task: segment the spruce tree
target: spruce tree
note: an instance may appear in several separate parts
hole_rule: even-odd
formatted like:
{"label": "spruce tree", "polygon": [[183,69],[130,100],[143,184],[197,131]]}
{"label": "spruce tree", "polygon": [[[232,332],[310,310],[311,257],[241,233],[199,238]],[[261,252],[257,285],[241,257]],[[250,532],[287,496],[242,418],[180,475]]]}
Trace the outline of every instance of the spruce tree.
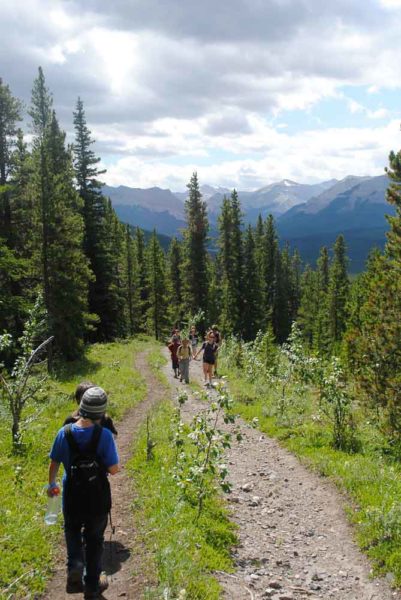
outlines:
{"label": "spruce tree", "polygon": [[169,296],[170,316],[171,322],[181,322],[183,315],[183,310],[182,306],[183,300],[182,269],[182,250],[181,243],[174,237],[171,242],[168,250],[167,261],[167,272]]}
{"label": "spruce tree", "polygon": [[105,209],[105,223],[104,236],[105,234],[104,254],[103,254],[107,267],[102,278],[102,290],[104,295],[100,297],[102,303],[100,313],[100,324],[98,329],[101,339],[108,341],[116,338],[125,336],[128,328],[128,317],[126,308],[126,288],[124,284],[126,263],[125,246],[125,229],[118,219],[111,203],[110,199],[107,199]]}
{"label": "spruce tree", "polygon": [[21,233],[16,227],[16,215],[14,209],[14,205],[18,192],[12,172],[14,168],[15,153],[14,148],[18,146],[19,135],[17,125],[21,118],[21,102],[13,97],[8,85],[4,85],[0,77],[0,332],[6,330],[17,337],[21,336],[24,316],[29,306],[29,294],[25,291],[26,275],[28,270],[28,261],[16,250],[17,237],[21,237],[27,230],[25,222]]}
{"label": "spruce tree", "polygon": [[261,215],[259,213],[255,229],[254,237],[255,241],[255,257],[258,275],[260,282],[264,281],[264,256],[265,246],[264,242],[265,234],[265,230],[263,220]]}
{"label": "spruce tree", "polygon": [[316,271],[313,270],[310,265],[306,265],[305,269],[301,276],[301,297],[297,321],[301,329],[304,338],[311,348],[315,340],[316,326],[316,316],[319,306],[317,278]]}
{"label": "spruce tree", "polygon": [[185,209],[187,224],[184,234],[183,289],[184,302],[185,310],[191,314],[195,313],[199,310],[207,311],[208,305],[208,271],[207,240],[209,225],[208,223],[206,202],[202,200],[202,195],[199,188],[197,173],[194,172],[188,185],[188,196],[185,202]]}
{"label": "spruce tree", "polygon": [[390,439],[393,450],[399,459],[401,452],[401,405],[399,394],[401,379],[401,325],[399,317],[401,310],[401,280],[399,276],[399,270],[395,268],[388,256],[377,253],[370,258],[364,282],[365,286],[364,292],[365,298],[358,316],[358,326],[350,326],[346,334],[347,356],[362,400],[375,410],[375,415],[380,419],[382,427]]}
{"label": "spruce tree", "polygon": [[301,256],[296,248],[291,258],[290,271],[290,293],[289,297],[290,307],[290,318],[291,322],[297,321],[298,312],[300,304],[301,296],[301,281],[302,263]]}
{"label": "spruce tree", "polygon": [[397,153],[391,152],[389,156],[389,166],[386,170],[391,182],[387,191],[387,199],[395,208],[395,215],[388,218],[390,229],[387,235],[387,242],[384,254],[374,253],[369,257],[366,274],[363,279],[364,291],[361,307],[351,315],[352,320],[346,336],[348,355],[362,398],[375,409],[375,414],[381,417],[381,423],[389,438],[391,447],[398,459],[401,455],[401,405],[399,392],[401,384],[401,323],[400,319],[401,307],[401,150]]}
{"label": "spruce tree", "polygon": [[[277,236],[275,228],[273,216],[269,214],[264,225],[264,230],[262,256],[262,270],[263,274],[262,287],[262,294],[264,305],[263,304],[264,329],[267,328],[268,323],[273,323],[273,313],[275,301],[275,296],[279,295],[275,289],[275,285],[279,280],[276,276],[276,269],[280,267],[280,260],[277,255],[279,251]],[[273,324],[273,330],[277,331],[277,322],[275,327]]]}
{"label": "spruce tree", "polygon": [[244,274],[244,269],[243,228],[242,213],[238,192],[234,189],[231,195],[232,235],[232,240],[231,244],[232,252],[232,276],[233,306],[235,313],[234,332],[239,333],[243,332],[243,314],[244,284],[243,280]]}
{"label": "spruce tree", "polygon": [[147,318],[147,323],[148,331],[154,335],[156,339],[160,339],[167,326],[167,298],[166,265],[165,256],[159,242],[155,231],[154,230],[146,248],[147,278],[148,301]]}
{"label": "spruce tree", "polygon": [[231,205],[230,199],[224,196],[218,221],[219,223],[219,238],[218,242],[219,248],[218,264],[220,268],[221,306],[221,311],[219,320],[221,326],[225,333],[233,333],[237,316],[235,313],[235,302],[232,284],[233,284],[232,247],[233,237],[232,235],[233,225]]}
{"label": "spruce tree", "polygon": [[291,268],[290,257],[288,247],[285,247],[282,253],[277,249],[275,254],[274,271],[274,276],[272,288],[272,325],[275,338],[278,343],[283,343],[287,338],[291,330],[290,298],[291,288]]}
{"label": "spruce tree", "polygon": [[41,252],[41,266],[43,286],[44,302],[48,317],[48,332],[53,332],[50,280],[49,254],[50,236],[50,216],[52,201],[52,175],[49,170],[49,157],[48,140],[52,111],[52,96],[46,85],[43,70],[39,66],[38,77],[34,80],[31,99],[31,107],[29,111],[32,120],[33,142],[34,180],[35,195],[38,201],[38,218],[41,230],[40,248]]}
{"label": "spruce tree", "polygon": [[0,237],[7,242],[10,248],[12,245],[12,231],[11,220],[10,191],[7,185],[9,182],[9,176],[12,169],[12,161],[13,151],[17,138],[18,129],[17,124],[21,119],[21,115],[22,109],[20,101],[12,96],[9,86],[4,84],[0,77]]}
{"label": "spruce tree", "polygon": [[91,341],[104,341],[111,340],[117,335],[121,335],[122,327],[118,324],[121,317],[121,296],[118,292],[118,269],[116,269],[116,255],[117,249],[112,245],[115,233],[115,219],[111,205],[101,193],[102,183],[97,178],[106,171],[97,169],[100,159],[96,156],[91,147],[94,142],[86,121],[86,117],[82,100],[78,98],[76,108],[74,113],[75,141],[73,145],[75,176],[79,193],[82,200],[82,214],[84,221],[84,249],[94,276],[89,285],[89,309],[96,327],[90,336]]}
{"label": "spruce tree", "polygon": [[19,276],[13,275],[8,293],[17,299],[16,310],[13,314],[13,325],[11,329],[17,338],[21,336],[28,313],[35,301],[37,290],[41,280],[39,255],[40,249],[40,233],[38,215],[33,195],[32,176],[32,161],[23,137],[22,129],[17,132],[17,140],[12,156],[12,169],[9,176],[10,226],[8,241],[19,264]]}
{"label": "spruce tree", "polygon": [[263,220],[260,213],[258,217],[254,232],[255,252],[255,257],[257,277],[259,284],[259,301],[260,309],[259,314],[258,329],[264,330],[266,328],[266,324],[268,320],[265,311],[266,303],[265,268],[265,229]]}
{"label": "spruce tree", "polygon": [[223,309],[222,304],[222,290],[221,285],[222,279],[220,262],[218,257],[211,258],[213,257],[208,256],[208,282],[209,280],[208,298],[209,304],[207,313],[210,323],[219,323]]}
{"label": "spruce tree", "polygon": [[138,226],[135,231],[135,239],[138,270],[140,297],[140,315],[141,313],[140,331],[145,332],[146,330],[146,315],[148,311],[148,300],[147,275],[147,267],[145,253],[144,233]]}
{"label": "spruce tree", "polygon": [[329,259],[328,250],[326,246],[321,247],[319,257],[317,262],[317,266],[318,280],[319,290],[323,293],[327,293],[329,285]]}
{"label": "spruce tree", "polygon": [[345,241],[343,235],[339,235],[336,240],[333,251],[333,258],[329,272],[329,281],[327,293],[328,319],[329,333],[332,344],[338,344],[341,340],[345,331],[347,320],[347,306],[349,287],[349,281],[347,271],[347,261]]}
{"label": "spruce tree", "polygon": [[387,201],[395,208],[395,215],[386,217],[390,225],[390,230],[387,235],[386,254],[393,262],[394,267],[401,265],[401,151],[395,153],[392,151],[389,156],[389,168],[386,168],[386,172],[391,181],[386,194]]}
{"label": "spruce tree", "polygon": [[244,272],[243,285],[245,293],[243,299],[243,335],[245,340],[250,340],[254,339],[260,327],[261,295],[260,280],[259,280],[257,267],[254,236],[251,225],[248,225],[245,236],[244,247]]}
{"label": "spruce tree", "polygon": [[137,259],[136,244],[131,233],[131,225],[126,225],[125,247],[126,259],[126,279],[127,299],[128,321],[130,335],[132,335],[140,330],[141,316],[140,287],[139,284],[139,272]]}
{"label": "spruce tree", "polygon": [[317,297],[314,309],[315,317],[315,321],[313,345],[315,350],[322,356],[328,356],[331,352],[333,344],[332,329],[330,325],[330,311],[328,293],[330,279],[329,256],[327,247],[323,246],[320,250],[316,268],[316,293]]}
{"label": "spruce tree", "polygon": [[37,201],[41,236],[41,266],[45,305],[48,317],[48,332],[55,337],[56,348],[67,358],[73,358],[81,353],[86,326],[88,282],[91,276],[83,250],[83,221],[80,213],[81,201],[74,187],[72,157],[65,147],[65,134],[60,129],[55,114],[51,109],[52,101],[51,96],[46,87],[43,72],[39,68],[39,75],[34,84],[32,95],[32,107],[30,112],[33,122],[34,138],[33,142],[34,180],[34,190]]}
{"label": "spruce tree", "polygon": [[95,201],[95,197],[101,188],[103,184],[99,181],[98,177],[106,172],[105,170],[99,170],[98,165],[101,159],[96,156],[91,147],[94,142],[91,136],[91,132],[87,126],[86,117],[82,100],[78,98],[75,112],[73,113],[74,121],[74,126],[76,134],[75,142],[73,146],[74,154],[74,164],[79,193],[85,200],[87,196],[90,201],[90,207],[85,207],[89,212],[89,208],[95,210],[96,206]]}

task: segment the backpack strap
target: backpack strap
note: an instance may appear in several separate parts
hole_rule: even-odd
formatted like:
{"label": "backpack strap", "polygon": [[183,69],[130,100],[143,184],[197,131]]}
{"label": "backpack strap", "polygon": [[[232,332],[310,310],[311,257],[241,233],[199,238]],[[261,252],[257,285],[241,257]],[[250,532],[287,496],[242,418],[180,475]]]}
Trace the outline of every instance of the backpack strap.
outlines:
{"label": "backpack strap", "polygon": [[95,424],[94,428],[89,445],[87,449],[87,451],[96,455],[98,446],[102,432],[102,428],[99,424]]}
{"label": "backpack strap", "polygon": [[88,446],[82,453],[73,435],[72,430],[72,424],[68,424],[64,426],[65,436],[67,440],[70,449],[74,457],[75,456],[84,453],[96,454],[97,449],[101,435],[102,431],[102,427],[95,423],[94,429]]}
{"label": "backpack strap", "polygon": [[78,445],[73,435],[72,430],[72,423],[70,423],[64,426],[64,428],[65,436],[68,443],[70,449],[73,454],[80,454],[80,450]]}

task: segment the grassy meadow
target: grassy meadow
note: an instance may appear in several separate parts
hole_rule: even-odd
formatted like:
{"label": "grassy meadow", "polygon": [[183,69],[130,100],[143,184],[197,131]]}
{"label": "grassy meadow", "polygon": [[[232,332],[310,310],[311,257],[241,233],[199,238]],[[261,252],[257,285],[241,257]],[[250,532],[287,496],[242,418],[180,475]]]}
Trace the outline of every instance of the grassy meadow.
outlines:
{"label": "grassy meadow", "polygon": [[47,579],[51,574],[52,560],[59,546],[57,542],[61,535],[61,521],[54,527],[47,527],[44,523],[44,516],[47,499],[44,488],[47,482],[48,455],[54,437],[67,415],[75,409],[76,405],[72,395],[77,384],[84,379],[93,381],[104,388],[109,394],[109,412],[117,421],[127,408],[134,405],[144,397],[146,387],[140,375],[133,368],[135,354],[146,345],[152,346],[150,342],[133,340],[125,343],[97,344],[90,347],[82,361],[65,366],[47,382],[44,393],[38,402],[27,407],[24,414],[26,421],[23,425],[24,452],[20,455],[12,455],[10,424],[3,406],[0,424],[0,453],[2,457],[2,467],[0,471],[0,597],[9,599],[34,597],[45,589]]}

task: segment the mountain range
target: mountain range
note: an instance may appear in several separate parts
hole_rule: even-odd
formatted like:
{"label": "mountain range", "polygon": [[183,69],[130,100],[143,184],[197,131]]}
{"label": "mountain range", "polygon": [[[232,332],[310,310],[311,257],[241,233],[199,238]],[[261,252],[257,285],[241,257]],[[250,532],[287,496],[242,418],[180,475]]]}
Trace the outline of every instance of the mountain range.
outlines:
{"label": "mountain range", "polygon": [[[269,214],[274,215],[281,244],[289,242],[291,248],[298,248],[304,261],[314,263],[322,245],[332,246],[338,234],[344,233],[350,259],[350,272],[358,272],[363,270],[366,258],[372,246],[383,247],[388,226],[385,214],[394,214],[394,210],[386,201],[385,196],[389,181],[387,175],[371,177],[348,176],[341,180],[331,180],[315,184],[302,184],[286,179],[274,183],[252,192],[238,191],[245,223],[255,224],[260,213],[264,219]],[[157,187],[145,189],[122,186],[116,187],[104,186],[104,194],[110,198],[117,213],[121,220],[148,230],[156,229],[158,233],[168,236],[180,236],[185,224],[184,202],[187,194]],[[231,193],[230,189],[203,185],[200,189],[207,203],[212,240],[217,237],[217,220],[223,196]]]}

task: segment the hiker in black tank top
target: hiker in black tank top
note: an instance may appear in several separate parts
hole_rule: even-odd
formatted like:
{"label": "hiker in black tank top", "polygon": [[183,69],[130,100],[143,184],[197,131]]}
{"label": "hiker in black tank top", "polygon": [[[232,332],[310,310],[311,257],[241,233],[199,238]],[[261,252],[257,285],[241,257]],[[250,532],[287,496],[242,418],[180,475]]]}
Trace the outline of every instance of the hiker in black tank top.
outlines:
{"label": "hiker in black tank top", "polygon": [[[214,335],[214,339],[215,343],[219,349],[221,345],[222,339],[220,331],[219,332],[218,327],[216,324],[212,326],[212,331]],[[218,350],[216,353],[216,357],[214,367],[214,376],[218,378],[217,367],[217,360]]]}
{"label": "hiker in black tank top", "polygon": [[194,358],[196,359],[200,352],[203,351],[203,369],[205,384],[206,386],[211,387],[212,383],[213,371],[217,353],[218,347],[214,340],[214,335],[211,330],[207,335],[206,341],[202,345],[196,354]]}

